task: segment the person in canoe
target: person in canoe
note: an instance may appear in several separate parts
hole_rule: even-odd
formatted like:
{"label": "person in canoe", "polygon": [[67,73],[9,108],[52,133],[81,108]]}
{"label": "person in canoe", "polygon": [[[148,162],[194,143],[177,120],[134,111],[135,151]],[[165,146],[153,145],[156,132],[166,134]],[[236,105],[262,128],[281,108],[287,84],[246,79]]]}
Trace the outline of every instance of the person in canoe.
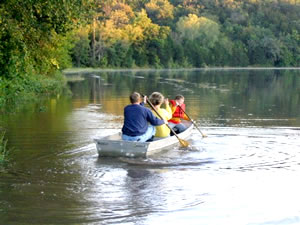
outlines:
{"label": "person in canoe", "polygon": [[[157,92],[154,92],[150,95],[149,100],[152,104],[161,117],[165,120],[170,120],[172,117],[172,112],[170,107],[169,104],[168,98],[164,98],[164,97],[161,93]],[[156,127],[156,132],[155,137],[165,137],[170,136],[170,130],[167,126],[167,125],[164,124]],[[154,110],[152,110],[153,114],[158,117],[159,117]],[[165,108],[161,108],[161,106],[164,102]]]}
{"label": "person in canoe", "polygon": [[[188,120],[190,120],[184,112],[185,111],[184,96],[182,95],[177,95],[174,100],[170,100],[170,102],[172,113],[172,117],[169,121],[168,119],[168,123],[171,128],[173,128],[176,133],[180,133],[186,130],[187,128],[181,121],[181,119]],[[172,133],[171,134],[172,136]]]}
{"label": "person in canoe", "polygon": [[144,107],[145,102],[147,97],[145,96],[143,101],[141,96],[138,92],[134,92],[129,96],[131,104],[126,106],[124,109],[124,124],[122,130],[122,139],[128,141],[132,141],[145,142],[152,138],[156,134],[156,130],[155,126],[163,125],[168,123],[168,121],[161,120],[154,116],[150,109]]}

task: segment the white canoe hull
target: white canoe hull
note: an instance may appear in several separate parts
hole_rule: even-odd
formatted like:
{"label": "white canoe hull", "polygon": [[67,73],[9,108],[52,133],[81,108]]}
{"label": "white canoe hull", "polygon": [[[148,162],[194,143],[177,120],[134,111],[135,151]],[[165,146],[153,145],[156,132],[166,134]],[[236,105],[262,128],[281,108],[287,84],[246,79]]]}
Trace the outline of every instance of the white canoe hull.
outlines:
{"label": "white canoe hull", "polygon": [[[156,139],[151,142],[143,142],[123,141],[121,135],[121,131],[119,133],[107,136],[100,139],[94,139],[97,149],[99,156],[110,157],[146,157],[150,155],[173,146],[179,145],[179,142],[176,136],[172,136],[165,138]],[[188,129],[178,135],[180,139],[188,139],[191,133],[194,125],[190,122],[186,122]]]}

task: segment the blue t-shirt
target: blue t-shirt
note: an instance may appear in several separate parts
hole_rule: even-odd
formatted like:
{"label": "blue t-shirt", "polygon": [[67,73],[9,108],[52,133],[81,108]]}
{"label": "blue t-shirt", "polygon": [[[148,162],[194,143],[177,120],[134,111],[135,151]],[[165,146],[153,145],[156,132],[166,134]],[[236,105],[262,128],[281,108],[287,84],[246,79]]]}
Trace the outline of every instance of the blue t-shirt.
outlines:
{"label": "blue t-shirt", "polygon": [[164,121],[159,119],[153,115],[153,114],[150,109],[138,104],[133,104],[126,106],[124,109],[124,124],[122,130],[123,134],[130,136],[138,136],[142,135],[147,132],[148,126],[148,121],[151,125],[156,126],[164,124]]}

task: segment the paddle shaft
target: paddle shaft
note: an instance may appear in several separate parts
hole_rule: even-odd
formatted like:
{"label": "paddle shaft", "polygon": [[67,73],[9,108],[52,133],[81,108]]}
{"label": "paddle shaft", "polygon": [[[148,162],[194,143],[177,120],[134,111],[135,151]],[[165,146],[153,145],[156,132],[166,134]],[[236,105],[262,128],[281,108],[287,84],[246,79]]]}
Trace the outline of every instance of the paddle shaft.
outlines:
{"label": "paddle shaft", "polygon": [[[164,119],[162,117],[150,101],[148,99],[146,100],[147,102],[150,106],[156,113],[160,118],[162,120]],[[175,131],[168,125],[170,124],[164,124],[167,125],[167,126],[177,138],[179,138]]]}
{"label": "paddle shaft", "polygon": [[201,131],[196,124],[191,118],[183,109],[180,105],[178,105],[180,108],[189,119],[194,125],[200,133],[201,133],[202,137],[206,137],[206,135],[201,132]]}
{"label": "paddle shaft", "polygon": [[[186,146],[185,141],[179,138],[179,137],[176,133],[169,125],[170,124],[166,124],[167,126],[177,138],[181,144],[182,146]],[[162,121],[163,119],[162,117],[153,105],[147,98],[146,100],[147,102],[150,106],[156,113],[160,118]]]}

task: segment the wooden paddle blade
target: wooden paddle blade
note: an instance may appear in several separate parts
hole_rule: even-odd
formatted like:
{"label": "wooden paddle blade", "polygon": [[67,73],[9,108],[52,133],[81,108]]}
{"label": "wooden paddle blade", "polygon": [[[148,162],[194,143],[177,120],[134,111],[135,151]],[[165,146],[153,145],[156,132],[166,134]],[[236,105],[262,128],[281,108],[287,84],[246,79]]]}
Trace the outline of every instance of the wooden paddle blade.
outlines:
{"label": "wooden paddle blade", "polygon": [[179,141],[182,147],[188,147],[190,145],[189,142],[186,141],[182,139],[179,139]]}

